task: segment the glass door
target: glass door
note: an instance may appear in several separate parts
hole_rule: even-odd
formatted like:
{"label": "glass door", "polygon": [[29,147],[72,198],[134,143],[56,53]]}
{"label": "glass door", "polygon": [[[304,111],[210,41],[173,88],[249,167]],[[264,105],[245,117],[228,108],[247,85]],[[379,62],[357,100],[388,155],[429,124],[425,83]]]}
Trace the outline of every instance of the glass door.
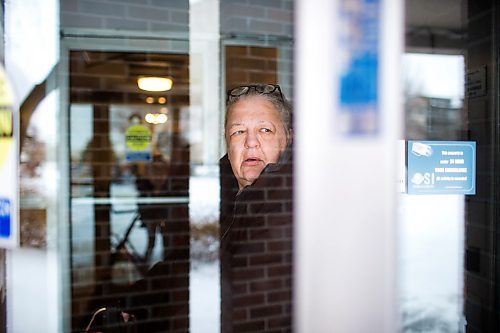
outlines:
{"label": "glass door", "polygon": [[[69,66],[71,186],[71,227],[72,325],[75,330],[92,320],[92,315],[104,311],[94,319],[93,327],[109,327],[128,320],[140,331],[159,332],[171,327],[189,329],[190,228],[189,205],[190,181],[190,148],[187,134],[189,101],[189,54],[179,53],[117,52],[74,50],[69,53]],[[152,79],[161,80],[165,87],[139,87],[139,80]]]}

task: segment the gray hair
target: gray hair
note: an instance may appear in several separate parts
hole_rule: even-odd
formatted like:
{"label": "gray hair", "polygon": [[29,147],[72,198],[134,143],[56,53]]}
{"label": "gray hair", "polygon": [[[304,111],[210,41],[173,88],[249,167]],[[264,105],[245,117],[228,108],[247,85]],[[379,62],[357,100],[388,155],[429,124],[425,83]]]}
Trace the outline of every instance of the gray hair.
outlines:
{"label": "gray hair", "polygon": [[255,96],[259,96],[270,102],[277,110],[285,132],[287,144],[291,144],[292,127],[293,123],[292,118],[293,106],[283,95],[279,86],[277,85],[271,85],[276,88],[271,92],[264,92],[267,90],[264,88],[270,85],[259,83],[257,84],[247,85],[253,88],[247,90],[243,93],[236,96],[232,95],[231,92],[237,89],[245,86],[237,87],[230,90],[229,89],[226,104],[226,109],[224,129],[226,133],[228,115],[232,108],[238,101]]}

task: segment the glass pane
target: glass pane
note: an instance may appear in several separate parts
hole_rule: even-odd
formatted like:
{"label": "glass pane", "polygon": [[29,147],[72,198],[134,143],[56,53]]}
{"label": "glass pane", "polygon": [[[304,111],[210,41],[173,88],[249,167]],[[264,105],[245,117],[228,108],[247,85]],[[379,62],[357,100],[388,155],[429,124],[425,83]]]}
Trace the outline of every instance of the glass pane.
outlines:
{"label": "glass pane", "polygon": [[[247,141],[253,128],[250,124],[257,121],[282,127],[279,121],[275,123],[261,113],[263,109],[259,101],[274,101],[270,96],[275,90],[274,86],[268,87],[270,93],[258,93],[260,88],[248,84],[278,84],[285,98],[292,100],[289,78],[292,74],[286,66],[290,60],[285,55],[291,50],[287,42],[263,45],[254,40],[246,41],[237,39],[227,41],[224,48],[225,60],[225,85],[228,90],[241,86],[245,86],[234,91],[228,99],[227,124],[225,138],[229,154],[221,159],[220,167],[221,181],[221,328],[222,332],[255,331],[292,331],[292,276],[293,268],[292,255],[293,233],[292,220],[293,204],[293,171],[292,160],[293,144],[290,142],[272,163],[275,167],[263,169],[254,180],[244,172],[252,167],[239,163],[240,157],[249,159],[252,153],[255,159],[266,159],[265,153],[269,151],[263,139],[259,139],[259,144],[244,150],[237,150],[242,146],[232,139],[231,128],[237,123]],[[249,105],[247,112],[255,111],[251,116],[240,114],[238,110],[246,110],[243,105]],[[279,110],[284,106],[276,107],[281,103],[272,102],[271,106]],[[250,183],[240,182],[242,178]]]}
{"label": "glass pane", "polygon": [[[459,194],[441,194],[437,191],[431,194],[417,195],[401,194],[399,211],[400,231],[400,252],[399,256],[400,292],[403,332],[465,332],[464,297],[465,208],[466,196]],[[405,88],[405,140],[414,140],[445,144],[453,142],[470,140],[467,134],[467,116],[464,91],[467,56],[464,40],[466,29],[462,13],[464,6],[463,1],[448,1],[444,4],[427,1],[421,2],[408,0],[406,4],[406,52],[403,57],[403,68]],[[453,163],[456,159],[447,159],[443,157],[440,163]],[[417,181],[407,174],[408,183]],[[433,171],[430,176],[435,176]]]}
{"label": "glass pane", "polygon": [[[261,82],[280,85],[281,93],[291,101],[293,74],[291,26],[292,2],[288,0],[278,4],[254,4],[258,11],[270,10],[269,22],[282,22],[287,28],[283,37],[267,39],[276,31],[265,24],[258,34],[225,34],[223,30],[236,28],[226,22],[213,21],[213,17],[248,17],[257,23],[261,18],[243,10],[240,14],[234,13],[237,3],[219,4],[213,1],[194,1],[189,4],[189,36],[184,2],[124,5],[131,12],[149,17],[145,22],[161,32],[144,32],[138,22],[125,19],[123,24],[132,24],[125,33],[96,29],[91,21],[81,21],[90,31],[82,34],[78,28],[67,29],[64,34],[69,74],[69,117],[71,172],[71,327],[75,331],[90,324],[97,330],[117,325],[130,325],[142,332],[188,331],[205,333],[221,331],[221,319],[229,314],[220,310],[228,305],[220,275],[234,273],[219,266],[220,213],[233,198],[223,196],[234,189],[226,186],[220,171],[220,160],[226,150],[223,127],[225,91],[235,85]],[[242,278],[236,288],[247,288],[245,295],[231,294],[243,307],[235,307],[234,330],[256,327],[266,330],[290,330],[291,324],[292,173],[290,169],[283,177],[282,186],[270,187],[268,202],[255,203],[274,210],[283,208],[284,215],[262,210],[254,219],[266,219],[272,233],[250,230],[257,239],[248,241],[247,248],[260,247],[260,251],[247,253],[248,270],[257,270],[264,275],[247,279],[243,270],[238,273]],[[173,80],[172,89],[165,92],[149,92],[139,89],[136,80],[145,76],[166,77]],[[162,24],[154,14],[170,12],[171,22]],[[72,9],[65,6],[63,10],[66,25],[74,15]],[[257,297],[258,303],[244,300]],[[106,20],[113,28],[116,20]],[[237,317],[244,312],[248,313],[247,318]],[[132,317],[134,322],[122,323]]]}
{"label": "glass pane", "polygon": [[[134,318],[133,326],[140,331],[164,331],[166,327],[189,327],[190,224],[189,215],[190,158],[184,114],[189,106],[189,55],[183,54],[82,51],[70,51],[70,69],[71,189],[72,270],[73,327],[77,328],[90,321],[94,312],[106,307],[95,319],[93,327],[108,327],[124,321],[121,311]],[[175,78],[173,89],[166,91],[145,91],[138,88],[137,79],[146,76]]]}

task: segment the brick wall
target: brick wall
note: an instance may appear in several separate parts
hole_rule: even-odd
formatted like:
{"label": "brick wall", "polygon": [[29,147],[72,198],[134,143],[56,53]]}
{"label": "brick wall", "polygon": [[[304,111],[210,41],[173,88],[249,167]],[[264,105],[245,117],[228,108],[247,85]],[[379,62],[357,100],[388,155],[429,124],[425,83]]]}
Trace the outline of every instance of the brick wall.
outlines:
{"label": "brick wall", "polygon": [[115,0],[65,0],[61,2],[61,29],[72,28],[99,29],[161,32],[165,31],[178,32],[189,32],[189,1],[183,0],[150,0],[131,1]]}
{"label": "brick wall", "polygon": [[[293,0],[271,0],[267,1],[261,0],[257,1],[251,0],[220,0],[220,32],[227,43],[222,45],[227,45],[234,41],[239,45],[258,46],[277,48],[275,69],[276,73],[276,79],[289,99],[293,101],[293,65],[294,13]],[[250,77],[246,78],[240,77],[234,81],[248,83],[247,79],[260,82],[266,82],[267,77]],[[264,73],[266,68],[256,64],[253,68]],[[226,81],[226,87],[230,88],[232,82]],[[226,66],[226,70],[232,70],[231,66]]]}
{"label": "brick wall", "polygon": [[278,49],[274,47],[235,46],[225,46],[226,72],[226,85],[228,89],[238,85],[250,83],[278,83],[277,67],[278,65]]}
{"label": "brick wall", "polygon": [[293,36],[293,0],[220,0],[221,13],[220,17],[221,32],[229,34],[233,33],[238,34],[253,34],[262,35]]}

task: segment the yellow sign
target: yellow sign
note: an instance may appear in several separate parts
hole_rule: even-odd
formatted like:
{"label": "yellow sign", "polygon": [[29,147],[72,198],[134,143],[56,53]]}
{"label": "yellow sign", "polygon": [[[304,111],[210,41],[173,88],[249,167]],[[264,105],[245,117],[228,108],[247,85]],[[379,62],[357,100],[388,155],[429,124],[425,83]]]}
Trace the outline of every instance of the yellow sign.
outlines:
{"label": "yellow sign", "polygon": [[0,136],[0,168],[3,166],[9,154],[10,150],[13,145],[13,139],[11,138],[1,138]]}
{"label": "yellow sign", "polygon": [[152,135],[151,131],[148,127],[141,125],[133,125],[128,128],[126,132],[126,145],[129,150],[134,151],[143,151],[149,149],[152,139]]}
{"label": "yellow sign", "polygon": [[12,108],[13,98],[8,79],[0,66],[0,185],[0,247],[6,247],[10,248],[18,245],[19,234],[18,211],[18,176],[17,172],[18,166],[18,153],[15,148],[17,143],[17,136],[15,124],[15,115]]}
{"label": "yellow sign", "polygon": [[12,140],[13,134],[13,122],[12,103],[13,101],[11,92],[4,71],[0,69],[0,168],[4,164],[7,157],[12,146],[14,141]]}
{"label": "yellow sign", "polygon": [[0,110],[0,137],[12,137],[13,135],[13,115],[11,110]]}
{"label": "yellow sign", "polygon": [[0,110],[0,167],[3,165],[13,144],[13,115],[11,109],[7,110]]}

